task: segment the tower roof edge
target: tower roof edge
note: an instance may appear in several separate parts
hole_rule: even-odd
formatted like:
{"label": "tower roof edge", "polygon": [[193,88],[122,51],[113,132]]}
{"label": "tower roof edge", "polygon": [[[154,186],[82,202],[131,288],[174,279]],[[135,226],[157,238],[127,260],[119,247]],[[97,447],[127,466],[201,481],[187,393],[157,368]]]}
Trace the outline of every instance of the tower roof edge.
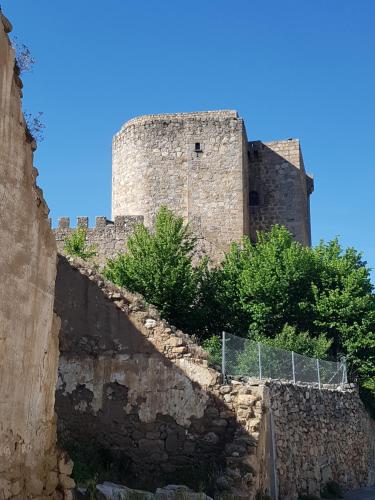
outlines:
{"label": "tower roof edge", "polygon": [[145,125],[145,124],[163,121],[171,122],[181,120],[190,120],[229,119],[231,118],[238,119],[240,114],[235,110],[212,110],[210,111],[184,112],[159,114],[142,115],[135,117],[124,123],[119,132],[115,136],[122,132],[125,129],[133,125]]}

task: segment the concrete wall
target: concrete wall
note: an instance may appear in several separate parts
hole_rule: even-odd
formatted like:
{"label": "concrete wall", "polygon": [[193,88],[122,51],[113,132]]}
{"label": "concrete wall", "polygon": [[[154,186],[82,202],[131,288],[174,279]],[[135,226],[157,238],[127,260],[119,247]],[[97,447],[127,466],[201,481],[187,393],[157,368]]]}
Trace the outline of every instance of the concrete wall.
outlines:
{"label": "concrete wall", "polygon": [[54,396],[57,377],[59,319],[53,315],[54,289],[56,270],[56,243],[48,221],[48,210],[41,191],[34,182],[38,172],[33,167],[33,151],[35,147],[26,131],[24,118],[21,109],[22,82],[15,72],[15,58],[7,34],[12,29],[9,22],[1,15],[0,28],[0,259],[0,441],[0,498],[49,498],[58,484],[57,454],[55,446],[56,436],[54,413]]}
{"label": "concrete wall", "polygon": [[[160,206],[164,204],[189,221],[194,229],[207,243],[209,251],[213,257],[220,257],[231,241],[237,240],[248,233],[248,215],[245,209],[247,196],[243,188],[243,179],[247,177],[247,160],[244,161],[244,145],[246,138],[243,122],[235,111],[213,111],[196,113],[183,113],[171,115],[153,115],[136,118],[125,124],[113,141],[112,212],[112,216],[121,215],[144,215],[146,225],[151,225],[155,214]],[[200,144],[200,152],[195,151],[196,142]]]}
{"label": "concrete wall", "polygon": [[294,236],[296,240],[305,245],[311,245],[310,208],[309,196],[313,190],[313,179],[306,175],[299,141],[294,139],[283,141],[275,141],[266,143],[255,141],[249,143],[249,191],[255,191],[259,197],[259,206],[250,206],[250,231],[252,239],[256,240],[256,230],[268,230],[272,225],[277,224],[286,226]]}

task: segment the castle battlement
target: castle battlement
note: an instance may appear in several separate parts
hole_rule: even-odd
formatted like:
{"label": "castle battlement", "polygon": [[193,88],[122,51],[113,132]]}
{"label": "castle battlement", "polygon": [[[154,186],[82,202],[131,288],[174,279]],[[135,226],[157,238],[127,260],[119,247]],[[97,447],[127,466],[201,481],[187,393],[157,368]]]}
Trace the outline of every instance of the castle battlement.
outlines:
{"label": "castle battlement", "polygon": [[88,245],[95,245],[97,252],[97,260],[102,266],[107,258],[112,258],[119,252],[124,251],[126,242],[130,234],[133,232],[135,225],[143,222],[143,216],[123,215],[125,216],[116,216],[113,221],[108,219],[104,216],[97,216],[95,219],[95,227],[89,227],[89,218],[85,216],[79,216],[76,220],[76,228],[71,227],[71,222],[69,217],[61,217],[58,221],[58,225],[54,230],[58,251],[63,254],[65,241],[77,228],[82,228],[86,229],[86,238]]}
{"label": "castle battlement", "polygon": [[[127,215],[123,216],[116,216],[113,221],[104,216],[95,216],[95,226],[89,228],[89,217],[85,216],[78,216],[76,219],[76,228],[80,228],[79,227],[87,229],[90,231],[97,229],[101,229],[106,228],[110,230],[114,230],[118,229],[123,230],[130,226],[133,228],[135,224],[143,222],[143,216],[136,216]],[[58,219],[58,227],[54,230],[58,230],[69,229],[74,230],[75,228],[70,226],[71,222],[70,217],[62,217]],[[50,218],[50,223],[52,226],[52,221]]]}

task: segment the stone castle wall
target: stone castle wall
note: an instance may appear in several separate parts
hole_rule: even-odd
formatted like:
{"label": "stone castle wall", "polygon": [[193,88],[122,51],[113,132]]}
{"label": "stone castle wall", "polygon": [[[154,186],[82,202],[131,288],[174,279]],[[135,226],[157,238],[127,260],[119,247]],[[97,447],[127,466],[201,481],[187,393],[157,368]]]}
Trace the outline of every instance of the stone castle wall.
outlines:
{"label": "stone castle wall", "polygon": [[[22,83],[15,65],[15,56],[7,34],[12,28],[8,20],[0,12],[0,256],[0,442],[0,499],[53,498],[62,498],[63,493],[54,493],[58,484],[62,491],[73,483],[66,474],[59,474],[54,407],[55,388],[57,377],[59,320],[53,312],[56,265],[56,243],[48,222],[48,209],[41,191],[36,184],[37,171],[33,166],[33,151],[36,146],[27,130],[21,107]],[[63,462],[59,472],[70,472],[69,467]]]}
{"label": "stone castle wall", "polygon": [[59,258],[55,308],[63,320],[60,341],[61,354],[56,402],[60,439],[63,444],[75,443],[82,447],[86,444],[104,450],[127,468],[119,478],[127,485],[149,489],[169,483],[181,481],[195,488],[200,484],[209,493],[217,492],[218,498],[254,499],[257,493],[270,494],[273,499],[278,489],[280,500],[297,500],[299,494],[317,494],[327,480],[336,480],[345,490],[367,485],[374,475],[368,466],[374,463],[374,434],[370,427],[370,420],[355,390],[349,386],[340,390],[321,389],[263,381],[232,381],[222,384],[219,372],[208,366],[206,354],[186,335],[160,320],[157,311],[145,305],[142,299],[108,283],[99,275],[79,262],[70,263],[63,257]]}
{"label": "stone castle wall", "polygon": [[[189,222],[198,240],[198,252],[205,252],[216,262],[220,261],[231,242],[240,240],[243,235],[249,235],[255,242],[257,230],[269,230],[273,224],[285,225],[298,241],[305,245],[311,245],[310,208],[309,197],[313,190],[313,179],[306,175],[299,140],[276,141],[265,144],[259,141],[248,142],[243,121],[234,110],[205,112],[142,116],[127,122],[113,139],[112,209],[113,222],[99,217],[96,229],[88,229],[88,242],[97,245],[100,265],[123,248],[135,222],[142,221],[149,227],[153,226],[154,217],[161,205],[165,205]],[[71,232],[68,218],[62,218],[55,232],[59,251],[63,251],[64,240]],[[80,217],[77,225],[87,227],[87,218]]]}
{"label": "stone castle wall", "polygon": [[277,224],[286,226],[294,236],[296,240],[305,245],[311,245],[310,209],[309,196],[313,190],[313,179],[305,173],[304,165],[299,140],[292,139],[284,141],[275,141],[266,143],[255,141],[249,143],[249,192],[256,192],[260,203],[249,206],[250,218],[250,233],[253,240],[256,240],[256,230],[269,230],[272,225]]}
{"label": "stone castle wall", "polygon": [[[117,216],[114,221],[110,221],[101,216],[96,218],[95,227],[89,227],[88,217],[78,217],[76,227],[86,228],[86,238],[87,244],[95,246],[97,254],[96,261],[101,266],[105,265],[106,259],[115,257],[118,252],[124,251],[127,239],[132,232],[136,224],[143,222],[143,216]],[[64,246],[66,238],[72,235],[75,228],[70,227],[70,218],[64,217],[59,219],[58,227],[53,230],[56,238],[58,253],[64,253]]]}
{"label": "stone castle wall", "polygon": [[244,182],[248,176],[247,170],[246,135],[243,123],[236,111],[214,111],[208,112],[145,116],[133,119],[124,125],[113,141],[112,216],[123,215],[143,215],[147,226],[152,225],[155,214],[161,205],[166,205],[191,224],[194,231],[206,241],[210,254],[215,258],[219,258],[231,242],[239,239],[248,232],[247,194],[244,190]]}

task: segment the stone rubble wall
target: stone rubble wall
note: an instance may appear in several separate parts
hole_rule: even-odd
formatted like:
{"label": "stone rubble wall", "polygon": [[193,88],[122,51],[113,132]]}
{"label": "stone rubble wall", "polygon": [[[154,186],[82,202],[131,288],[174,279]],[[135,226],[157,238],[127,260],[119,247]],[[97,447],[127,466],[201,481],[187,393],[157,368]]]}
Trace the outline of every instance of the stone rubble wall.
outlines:
{"label": "stone rubble wall", "polygon": [[237,381],[224,385],[220,383],[221,374],[208,366],[206,353],[187,336],[160,319],[156,310],[146,305],[141,297],[129,293],[109,283],[81,262],[68,260],[60,255],[57,274],[55,310],[61,318],[59,377],[56,398],[60,442],[69,450],[71,446],[105,449],[117,463],[128,464],[120,483],[132,487],[152,490],[170,483],[182,483],[197,489],[203,484],[217,491],[230,491],[237,498],[252,499],[259,488],[259,479],[265,475],[259,470],[266,462],[258,459],[258,430],[263,424],[262,387],[258,385],[245,385]]}
{"label": "stone rubble wall", "polygon": [[[63,498],[63,489],[67,490],[64,498],[69,498],[68,488],[72,486],[72,481],[66,473],[65,465],[70,466],[63,455],[60,460],[56,446],[56,423],[54,413],[54,401],[59,351],[58,346],[59,319],[53,312],[56,265],[56,243],[48,222],[48,209],[41,191],[36,184],[37,171],[33,166],[33,152],[36,146],[27,130],[21,107],[22,83],[15,65],[15,54],[8,37],[12,27],[9,21],[0,12],[0,274],[1,278],[0,299],[0,500]],[[61,493],[55,491],[58,486]]]}
{"label": "stone rubble wall", "polygon": [[181,478],[194,488],[209,476],[215,479],[211,485],[219,499],[223,492],[237,498],[255,498],[256,493],[273,494],[276,486],[272,465],[274,460],[280,499],[296,500],[299,493],[316,494],[327,480],[334,479],[346,490],[365,485],[372,481],[374,438],[370,420],[355,390],[349,387],[341,390],[322,389],[269,382],[231,380],[227,385],[220,382],[220,374],[208,366],[206,354],[189,337],[160,319],[156,310],[144,303],[142,298],[112,285],[82,262],[69,260],[59,257],[55,308],[62,320],[60,343],[61,354],[56,400],[60,439],[63,444],[78,443],[105,449],[113,454],[114,459],[128,463],[127,475],[122,479],[127,486],[154,489]]}
{"label": "stone rubble wall", "polygon": [[[112,207],[112,216],[143,214],[146,226],[152,226],[154,217],[161,205],[165,205],[190,223],[194,231],[205,242],[210,254],[214,260],[219,260],[231,242],[239,240],[244,234],[248,234],[248,225],[247,194],[244,190],[244,178],[247,179],[247,157],[244,146],[247,142],[243,121],[235,111],[214,111],[210,112],[142,116],[127,122],[113,140]],[[195,151],[197,142],[200,146],[200,151]]]}
{"label": "stone rubble wall", "polygon": [[145,303],[143,299],[111,284],[84,263],[59,257],[55,308],[62,320],[60,343],[61,354],[56,399],[60,440],[62,444],[76,443],[85,444],[109,451],[115,461],[127,464],[127,472],[120,482],[130,487],[153,490],[166,484],[182,482],[195,489],[203,484],[213,488],[205,491],[216,498],[239,498],[254,499],[257,493],[274,495],[278,483],[280,500],[296,500],[299,494],[316,494],[328,479],[336,480],[346,490],[370,484],[374,476],[374,436],[370,420],[355,390],[350,385],[337,391],[327,387],[320,389],[268,381],[246,380],[231,380],[223,385],[219,372],[208,366],[207,355],[192,339],[160,319],[156,310]]}
{"label": "stone rubble wall", "polygon": [[375,464],[374,448],[375,444],[374,422],[365,410],[356,389],[349,387],[343,391],[306,387],[289,384],[272,384],[266,397],[269,398],[274,422],[274,427],[279,498],[293,500],[297,499],[299,493],[319,496],[321,487],[329,480],[334,480],[346,491],[375,484],[374,468]]}
{"label": "stone rubble wall", "polygon": [[296,240],[305,245],[311,245],[310,208],[310,202],[309,197],[314,188],[312,176],[306,175],[299,140],[295,139],[267,142],[255,141],[249,142],[249,190],[258,192],[259,198],[259,206],[249,206],[250,214],[250,232],[252,239],[256,240],[256,230],[269,230],[273,224],[285,225],[294,236]]}
{"label": "stone rubble wall", "polygon": [[[86,239],[88,245],[94,245],[98,254],[94,260],[101,266],[105,265],[106,259],[115,257],[119,252],[123,252],[128,238],[133,231],[136,224],[143,222],[143,216],[116,216],[113,222],[105,218],[105,216],[96,217],[95,227],[90,228],[88,217],[77,217],[76,228],[80,227],[86,229]],[[71,236],[75,228],[70,227],[70,217],[63,217],[59,219],[58,227],[53,230],[56,239],[58,252],[64,253],[64,245],[67,237]]]}

